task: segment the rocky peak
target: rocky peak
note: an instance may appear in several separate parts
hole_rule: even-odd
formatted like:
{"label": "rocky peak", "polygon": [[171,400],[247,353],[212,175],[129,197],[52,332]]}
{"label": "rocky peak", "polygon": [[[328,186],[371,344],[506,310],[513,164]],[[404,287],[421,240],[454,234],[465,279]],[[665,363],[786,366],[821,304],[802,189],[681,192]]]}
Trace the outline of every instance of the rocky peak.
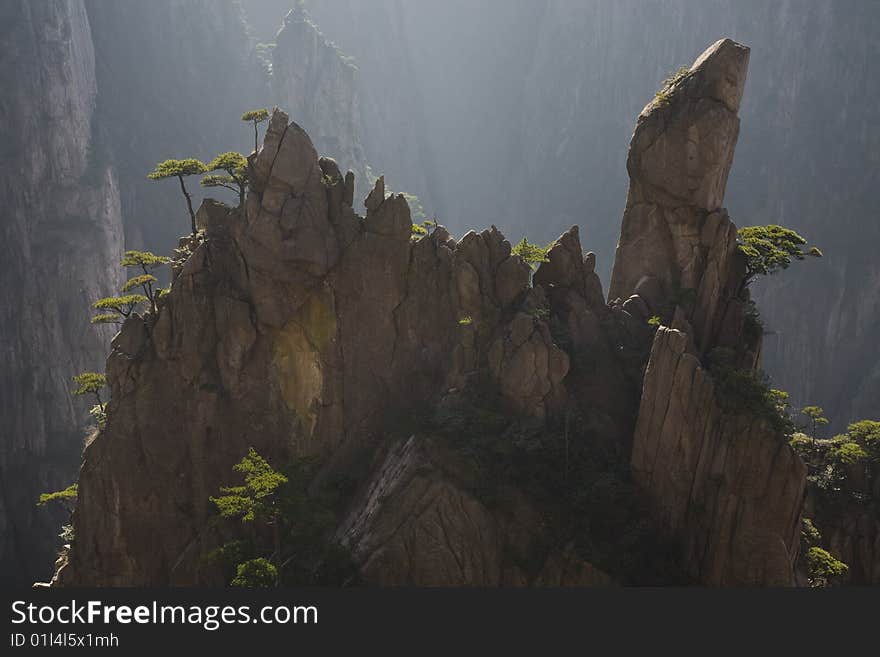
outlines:
{"label": "rocky peak", "polygon": [[[387,194],[384,177],[377,178],[365,201],[365,217],[353,210],[354,174],[318,153],[306,132],[276,108],[260,149],[250,157],[251,182],[243,212],[209,201],[198,210],[205,237],[196,241],[156,314],[126,320],[106,364],[112,393],[106,426],[84,452],[75,521],[77,539],[56,579],[63,584],[219,584],[221,573],[201,558],[219,542],[208,498],[229,481],[232,466],[252,447],[276,464],[311,455],[322,460],[316,482],[357,474],[358,482],[332,535],[353,551],[363,581],[380,584],[605,584],[633,573],[614,561],[625,537],[605,509],[576,506],[605,493],[613,505],[646,494],[651,512],[632,521],[678,541],[688,577],[710,584],[789,584],[803,487],[803,464],[759,418],[725,414],[701,360],[733,306],[725,291],[735,284],[735,227],[719,208],[739,124],[736,115],[748,50],[725,39],[714,46],[641,115],[628,159],[632,181],[613,283],[627,300],[606,304],[592,253],[584,253],[576,226],[559,237],[534,275],[495,226],[454,239],[442,226],[415,237],[405,197]],[[511,453],[520,455],[527,468],[551,458],[553,477],[543,472],[542,491],[504,469]],[[559,514],[582,529],[547,546],[547,522]],[[589,480],[577,495],[551,494],[571,481]],[[607,481],[629,464],[641,494],[627,481]],[[656,330],[646,322],[653,312],[675,327]],[[486,487],[507,506],[496,509]],[[685,302],[681,290],[693,290],[693,302]]]}
{"label": "rocky peak", "polygon": [[630,186],[608,296],[624,301],[636,294],[644,300],[647,311],[670,324],[678,306],[693,327],[696,341],[703,353],[716,342],[727,309],[723,300],[739,296],[737,271],[736,228],[721,206],[740,128],[738,111],[745,84],[750,49],[724,38],[705,51],[689,69],[671,78],[640,114],[627,157]]}

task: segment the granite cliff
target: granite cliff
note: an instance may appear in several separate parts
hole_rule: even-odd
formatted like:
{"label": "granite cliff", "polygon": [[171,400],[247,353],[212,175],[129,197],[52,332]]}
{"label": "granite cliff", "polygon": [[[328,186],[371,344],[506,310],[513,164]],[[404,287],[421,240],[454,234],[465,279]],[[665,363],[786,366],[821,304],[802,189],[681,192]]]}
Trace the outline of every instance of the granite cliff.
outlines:
{"label": "granite cliff", "polygon": [[354,212],[354,175],[318,153],[306,132],[279,109],[273,113],[262,147],[249,158],[250,185],[244,209],[205,200],[197,214],[201,233],[185,262],[175,267],[172,288],[155,313],[131,316],[114,339],[106,369],[112,392],[106,425],[84,451],[74,525],[76,538],[59,559],[56,585],[188,585],[225,583],[217,567],[203,557],[222,540],[208,499],[231,480],[232,467],[252,446],[274,464],[312,456],[321,464],[310,488],[346,478],[338,520],[325,536],[349,550],[362,582],[386,585],[591,585],[695,582],[712,585],[793,585],[806,468],[767,418],[729,404],[709,363],[719,348],[737,348],[738,366],[749,373],[760,365],[760,336],[748,330],[748,299],[734,225],[721,205],[735,147],[749,50],[727,39],[716,43],[642,111],[627,160],[631,184],[611,286],[612,302],[606,303],[592,253],[584,253],[577,226],[560,235],[534,274],[496,227],[454,238],[441,225],[416,236],[404,196],[387,194],[381,177],[365,199],[365,217]]}
{"label": "granite cliff", "polygon": [[117,287],[120,276],[115,266],[122,253],[122,229],[118,177],[113,167],[93,160],[96,91],[95,60],[88,20],[83,2],[35,3],[5,2],[0,10],[0,76],[6,90],[0,98],[0,198],[2,202],[0,225],[4,254],[0,261],[0,366],[4,383],[0,399],[0,577],[30,577],[46,570],[43,560],[52,556],[62,516],[35,508],[38,493],[68,485],[75,477],[84,433],[86,407],[72,398],[70,376],[86,369],[99,369],[111,334],[107,330],[83,331],[88,327],[90,302]]}

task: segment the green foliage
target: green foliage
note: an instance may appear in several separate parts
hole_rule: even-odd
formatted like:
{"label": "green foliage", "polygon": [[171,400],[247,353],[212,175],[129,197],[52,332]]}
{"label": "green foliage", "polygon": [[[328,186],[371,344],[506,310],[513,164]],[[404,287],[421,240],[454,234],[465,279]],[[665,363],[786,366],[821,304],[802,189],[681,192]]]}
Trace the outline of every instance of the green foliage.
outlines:
{"label": "green foliage", "polygon": [[250,448],[248,454],[234,466],[234,470],[244,475],[244,486],[221,487],[222,496],[210,498],[222,516],[228,518],[239,518],[244,522],[259,520],[273,520],[276,514],[274,495],[280,485],[287,482],[287,478],[272,468],[254,449]]}
{"label": "green foliage", "polygon": [[738,245],[740,252],[746,256],[747,270],[745,280],[746,285],[758,275],[770,275],[789,267],[793,260],[804,260],[807,256],[821,257],[823,253],[814,247],[805,251],[806,240],[793,230],[778,225],[754,226],[740,228],[738,232]]}
{"label": "green foliage", "polygon": [[[340,485],[329,484],[316,491],[308,490],[318,465],[314,458],[299,458],[282,472],[276,470],[251,448],[246,457],[234,467],[237,472],[244,474],[244,485],[220,488],[222,495],[211,499],[223,519],[240,519],[232,538],[206,557],[228,570],[233,586],[328,584],[341,583],[350,580],[354,573],[350,552],[330,539],[338,521],[338,495],[343,489]],[[274,575],[266,563],[276,570]]]}
{"label": "green foliage", "polygon": [[199,160],[194,158],[188,158],[184,159],[169,159],[158,163],[155,167],[153,171],[149,173],[147,177],[152,180],[159,180],[174,177],[182,177],[201,174],[208,170],[205,164]]}
{"label": "green foliage", "polygon": [[794,430],[794,425],[787,411],[788,393],[769,388],[768,378],[763,372],[742,368],[739,364],[739,356],[733,350],[725,348],[715,348],[708,355],[710,373],[714,378],[720,406],[726,413],[738,415],[753,415],[766,420],[772,429],[783,436],[790,437]]}
{"label": "green foliage", "polygon": [[659,104],[668,104],[671,99],[671,91],[676,84],[689,75],[690,69],[686,67],[681,67],[666,77],[661,83],[660,89],[655,94],[655,101]]}
{"label": "green foliage", "polygon": [[264,108],[244,112],[241,117],[242,121],[252,123],[254,131],[254,151],[258,151],[258,125],[263,122],[267,121],[269,118],[269,110]]}
{"label": "green foliage", "polygon": [[43,506],[50,502],[58,501],[66,503],[73,502],[77,499],[78,491],[78,484],[75,483],[62,490],[49,493],[44,493],[40,494],[37,506]]}
{"label": "green foliage", "polygon": [[208,171],[215,171],[222,170],[230,172],[246,171],[247,165],[247,160],[244,155],[237,152],[225,152],[220,154],[210,161],[206,166]]}
{"label": "green foliage", "polygon": [[130,292],[132,289],[140,287],[142,288],[150,284],[158,282],[155,276],[148,274],[143,274],[132,278],[127,281],[122,288],[122,292]]}
{"label": "green foliage", "polygon": [[106,405],[103,401],[100,392],[107,384],[106,377],[104,374],[92,372],[85,372],[72,377],[77,387],[72,393],[79,396],[89,394],[93,394],[97,403],[90,410],[90,414],[96,421],[100,429],[104,426],[107,418],[106,413]]}
{"label": "green foliage", "polygon": [[819,544],[821,540],[821,535],[811,519],[807,518],[802,518],[802,526],[801,537],[802,543],[809,547],[811,547]]}
{"label": "green foliage", "polygon": [[208,175],[200,180],[200,186],[211,188],[222,187],[228,189],[234,192],[238,193],[237,182],[231,175]]}
{"label": "green foliage", "polygon": [[654,315],[647,320],[648,325],[652,326],[653,327],[659,327],[661,324],[661,317],[658,315]]}
{"label": "green foliage", "polygon": [[[116,312],[121,317],[126,318],[130,316],[139,305],[149,300],[148,297],[142,294],[127,294],[122,296],[106,297],[97,301],[91,306],[97,310],[111,310]],[[102,317],[109,313],[103,313],[97,316]],[[95,318],[92,319],[93,323],[97,323]]]}
{"label": "green foliage", "polygon": [[833,463],[841,465],[852,465],[868,458],[869,454],[861,445],[856,442],[847,439],[841,440],[837,439],[832,441],[834,446],[828,451],[828,457]]}
{"label": "green foliage", "polygon": [[247,122],[261,123],[269,119],[269,111],[265,108],[260,109],[252,110],[244,112],[241,117],[241,120]]}
{"label": "green foliage", "polygon": [[880,456],[880,421],[866,420],[862,420],[848,425],[847,434],[850,439],[863,445],[869,449],[873,459],[877,460]]}
{"label": "green foliage", "polygon": [[466,315],[458,320],[458,324],[462,326],[469,326],[473,324],[473,320],[472,316],[468,315]]}
{"label": "green foliage", "polygon": [[192,235],[197,235],[195,215],[192,205],[192,199],[186,188],[184,178],[192,175],[196,175],[206,173],[208,169],[204,163],[197,159],[191,158],[178,160],[174,159],[166,160],[157,164],[155,168],[148,176],[149,179],[158,180],[173,177],[178,178],[181,189],[186,201],[189,214],[191,221],[191,231]]}
{"label": "green foliage", "polygon": [[547,254],[552,244],[542,248],[538,245],[530,242],[524,237],[517,245],[512,248],[511,253],[520,257],[534,269],[538,268],[536,264],[548,262]]}
{"label": "green foliage", "polygon": [[414,223],[411,228],[411,240],[418,241],[422,237],[428,235],[428,230],[422,226]]}
{"label": "green foliage", "polygon": [[815,587],[826,587],[834,585],[837,581],[848,573],[848,566],[834,557],[829,552],[818,546],[809,548],[807,553],[808,575],[810,586]]}
{"label": "green foliage", "polygon": [[84,372],[73,377],[74,382],[77,384],[77,388],[72,392],[76,395],[83,395],[97,393],[107,385],[106,377],[103,373],[89,372]]}
{"label": "green foliage", "polygon": [[156,255],[150,252],[130,250],[125,252],[121,264],[124,267],[128,267],[139,266],[145,269],[145,273],[169,262],[171,258]]}
{"label": "green foliage", "polygon": [[244,155],[236,152],[225,152],[215,157],[207,166],[208,171],[225,171],[226,175],[210,175],[201,179],[200,184],[205,187],[222,187],[237,193],[239,197],[239,203],[243,208],[246,187],[248,183],[248,172],[247,161]]}
{"label": "green foliage", "polygon": [[[880,421],[863,420],[849,425],[846,433],[835,436],[826,441],[804,433],[794,434],[791,445],[809,466],[808,483],[814,488],[820,505],[825,511],[826,516],[837,516],[841,507],[849,508],[854,504],[870,503],[874,496],[873,483],[880,474]],[[818,417],[823,417],[817,406],[812,413]]]}
{"label": "green foliage", "polygon": [[113,313],[100,313],[93,316],[90,320],[92,324],[104,324],[106,323],[121,324],[122,318],[119,314]]}
{"label": "green foliage", "polygon": [[[149,302],[151,308],[154,313],[158,312],[157,303],[158,297],[154,286],[158,284],[158,280],[151,272],[170,261],[167,257],[156,255],[150,252],[130,250],[125,252],[121,265],[126,268],[137,267],[141,268],[142,274],[134,276],[125,283],[121,291],[123,295],[99,299],[92,307],[98,310],[110,310],[114,312],[105,312],[96,314],[91,320],[92,324],[107,323],[121,323],[121,320],[131,315],[135,308],[145,302]],[[130,293],[139,287],[143,294]]]}
{"label": "green foliage", "polygon": [[278,580],[278,569],[269,561],[263,557],[248,560],[238,564],[236,571],[236,576],[230,582],[231,586],[235,587],[258,588],[268,588],[276,585]]}

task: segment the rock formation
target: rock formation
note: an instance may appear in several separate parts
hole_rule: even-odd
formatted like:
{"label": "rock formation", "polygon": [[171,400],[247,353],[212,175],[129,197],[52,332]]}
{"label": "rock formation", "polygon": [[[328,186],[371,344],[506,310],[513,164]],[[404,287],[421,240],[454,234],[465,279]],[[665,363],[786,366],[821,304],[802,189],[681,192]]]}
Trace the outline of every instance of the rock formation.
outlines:
{"label": "rock formation", "polygon": [[0,261],[0,368],[4,380],[0,399],[0,577],[25,580],[48,571],[45,560],[52,557],[63,515],[35,507],[39,493],[68,486],[74,479],[88,415],[86,404],[71,397],[72,375],[99,368],[110,336],[106,330],[89,330],[90,302],[116,288],[121,274],[116,267],[123,248],[119,191],[115,169],[94,158],[95,66],[89,23],[81,0],[64,3],[7,2],[0,10],[0,49],[4,54],[0,69],[5,91],[0,98],[0,206],[0,234],[5,249]]}
{"label": "rock formation", "polygon": [[[620,211],[628,183],[623,167],[632,120],[663,79],[705,49],[707,35],[726,34],[753,47],[749,91],[740,115],[748,128],[740,138],[726,203],[739,225],[781,224],[799,231],[826,254],[795,273],[769,277],[754,289],[768,332],[763,361],[776,386],[791,393],[794,406],[822,405],[832,422],[832,431],[842,431],[850,421],[875,417],[880,403],[880,359],[874,346],[880,338],[880,265],[872,246],[880,241],[880,222],[875,221],[880,121],[870,99],[880,94],[880,45],[875,37],[880,19],[878,3],[801,3],[795,12],[791,3],[756,0],[655,0],[549,1],[537,3],[484,0],[476,7],[465,2],[316,0],[307,3],[326,34],[359,59],[362,79],[375,98],[368,123],[372,135],[387,116],[395,138],[380,134],[386,147],[395,149],[394,157],[375,160],[399,186],[422,196],[421,185],[404,175],[423,176],[431,167],[430,183],[447,193],[443,208],[430,203],[453,233],[490,220],[514,241],[523,235],[544,243],[577,222],[599,258],[599,275],[607,282],[618,237]],[[809,313],[791,299],[809,300],[818,311]],[[418,134],[425,143],[424,155],[414,160]],[[482,184],[490,174],[505,184]],[[368,153],[374,136],[363,137]]]}
{"label": "rock formation", "polygon": [[736,245],[736,228],[721,205],[739,130],[738,110],[745,86],[749,49],[724,39],[707,50],[690,68],[660,92],[641,114],[630,147],[628,162],[631,183],[611,286],[611,297],[628,297],[625,306],[658,316],[675,329],[659,328],[653,344],[645,375],[632,456],[633,477],[656,499],[660,522],[684,539],[685,561],[700,581],[717,585],[793,584],[806,468],[781,435],[757,417],[742,417],[721,411],[721,393],[704,367],[705,357],[719,347],[744,349],[747,367],[756,368],[761,336],[750,337],[744,329],[748,292],[742,289],[745,269]]}
{"label": "rock formation", "polygon": [[[659,537],[676,542],[686,576],[711,585],[791,584],[804,480],[803,464],[759,416],[728,413],[702,360],[715,348],[747,342],[734,226],[720,207],[734,148],[748,49],[724,39],[713,46],[639,118],[630,156],[631,190],[615,271],[616,302],[605,303],[592,252],[584,254],[576,226],[559,237],[534,275],[495,227],[455,239],[440,225],[426,236],[413,236],[409,207],[402,195],[387,195],[381,176],[365,199],[365,217],[353,211],[354,176],[317,152],[304,130],[278,109],[273,114],[261,149],[249,159],[251,184],[243,210],[205,200],[197,216],[201,237],[185,241],[192,254],[174,268],[173,286],[156,313],[131,316],[114,339],[106,368],[112,391],[106,426],[85,450],[75,520],[76,538],[55,576],[60,585],[185,585],[222,583],[219,571],[202,558],[219,541],[208,498],[229,482],[231,467],[253,446],[273,464],[313,455],[322,462],[315,484],[342,475],[357,479],[333,536],[351,549],[364,582],[387,585],[583,585],[633,581],[635,568],[654,568],[654,558],[675,557]],[[644,490],[648,512],[639,516],[642,497],[616,470],[626,470],[631,452],[633,480]],[[746,345],[747,362],[754,367],[760,349],[754,340]],[[656,329],[646,321],[655,313],[673,327]],[[679,578],[655,569],[653,579],[666,584]],[[653,251],[642,247],[640,231],[657,244]],[[657,524],[657,537],[633,531]]]}

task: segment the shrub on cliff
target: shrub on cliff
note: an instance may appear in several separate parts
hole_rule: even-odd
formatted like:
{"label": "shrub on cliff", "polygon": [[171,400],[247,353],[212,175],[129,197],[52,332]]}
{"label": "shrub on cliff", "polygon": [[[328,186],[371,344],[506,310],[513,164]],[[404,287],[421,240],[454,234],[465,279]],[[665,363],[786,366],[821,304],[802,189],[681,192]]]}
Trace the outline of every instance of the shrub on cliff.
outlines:
{"label": "shrub on cliff", "polygon": [[77,385],[72,394],[79,396],[88,395],[93,395],[97,404],[90,410],[90,414],[94,417],[99,427],[103,427],[106,421],[106,405],[101,396],[101,390],[107,386],[106,375],[94,372],[84,372],[72,378]]}
{"label": "shrub on cliff", "polygon": [[753,415],[766,420],[773,430],[784,436],[791,436],[795,428],[788,410],[788,394],[770,387],[768,378],[762,371],[756,371],[742,367],[740,363],[740,355],[730,348],[715,348],[708,355],[709,370],[715,381],[716,389],[722,410],[727,413],[741,415]]}
{"label": "shrub on cliff", "polygon": [[738,230],[738,242],[739,250],[746,258],[746,273],[743,285],[747,286],[757,275],[771,275],[789,267],[793,260],[803,260],[807,257],[821,257],[822,253],[816,246],[805,250],[806,239],[793,230],[777,225],[743,227]]}
{"label": "shrub on cliff", "polygon": [[315,459],[301,458],[294,461],[283,473],[275,469],[251,447],[248,453],[233,469],[244,476],[243,485],[222,487],[220,496],[210,498],[222,519],[239,520],[239,525],[230,527],[232,538],[206,557],[226,569],[232,586],[270,586],[344,583],[352,577],[353,571],[349,552],[329,538],[337,519],[332,490],[308,491],[317,466]]}

